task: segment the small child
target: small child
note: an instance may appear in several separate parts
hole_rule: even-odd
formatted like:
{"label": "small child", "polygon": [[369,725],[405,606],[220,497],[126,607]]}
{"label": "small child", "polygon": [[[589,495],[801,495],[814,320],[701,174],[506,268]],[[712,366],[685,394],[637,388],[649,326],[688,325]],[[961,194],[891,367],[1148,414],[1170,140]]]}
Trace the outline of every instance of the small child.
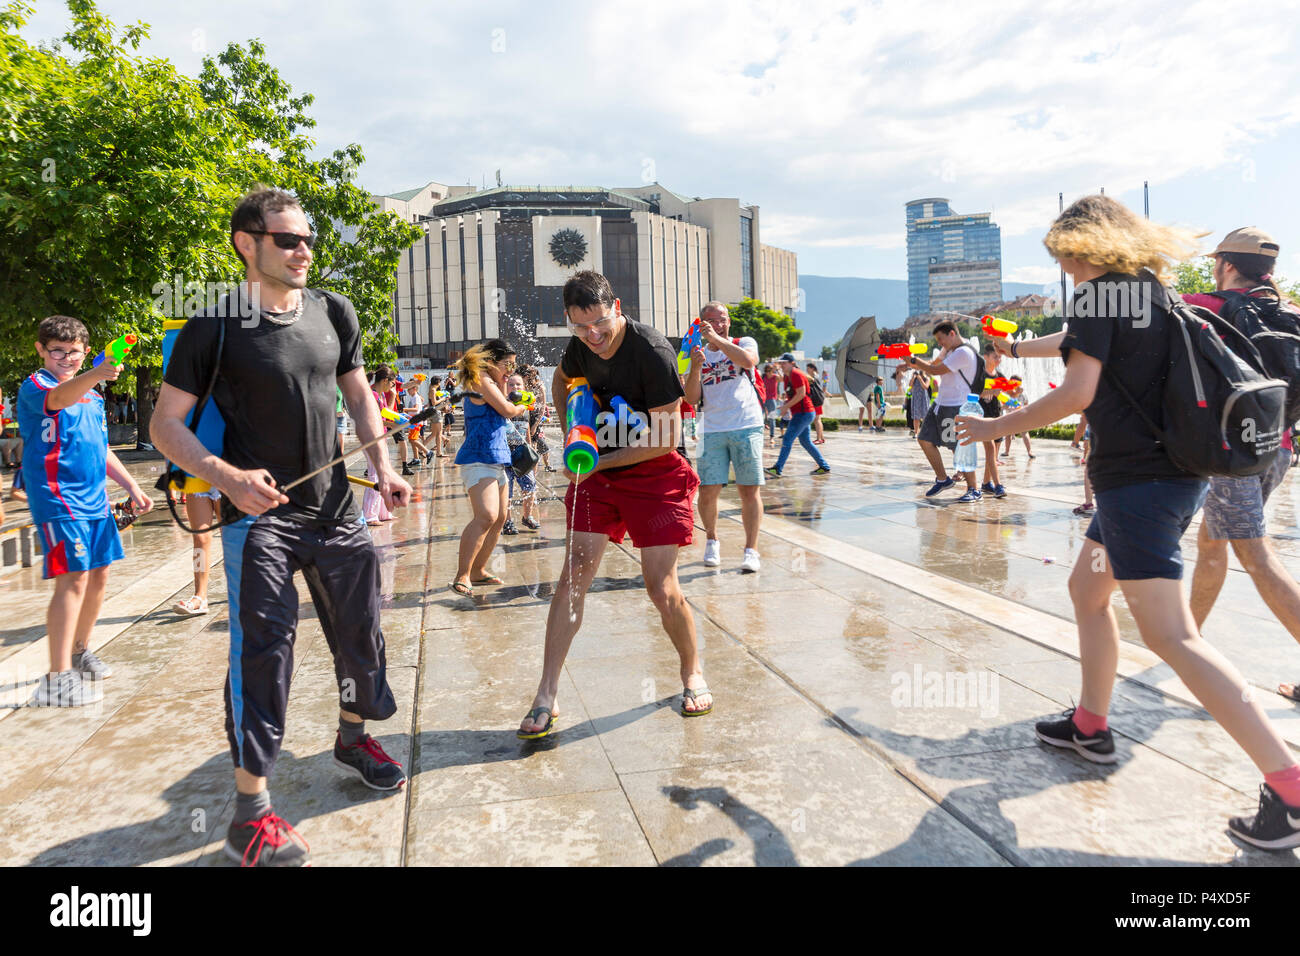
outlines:
{"label": "small child", "polygon": [[[511,515],[511,506],[514,499],[515,486],[519,487],[522,512],[521,521],[524,526],[532,530],[539,529],[539,523],[533,515],[535,500],[535,479],[533,475],[516,475],[512,468],[507,467],[506,472],[508,484],[506,510],[507,517],[501,533],[505,535],[519,534]],[[528,426],[511,421],[507,421],[506,445],[511,449],[528,443]],[[506,379],[507,394],[525,391],[525,378],[516,372]]]}
{"label": "small child", "polygon": [[77,374],[88,352],[89,332],[76,318],[57,315],[42,319],[38,329],[37,351],[45,364],[24,381],[18,393],[18,419],[24,442],[23,474],[30,507],[44,554],[43,578],[56,580],[47,615],[50,669],[39,682],[28,706],[84,706],[103,698],[98,682],[113,672],[87,645],[107,589],[108,564],[125,556],[108,498],[106,476],[126,490],[137,514],[149,512],[154,504],[108,447],[104,399],[94,387],[99,382],[116,380],[122,368],[106,360],[83,374]]}
{"label": "small child", "polygon": [[[1007,412],[1023,407],[1028,404],[1023,393],[1022,377],[1013,374],[1008,380],[1015,383],[1015,388],[1007,393],[1008,399],[1006,406]],[[1001,458],[1009,458],[1013,440],[1016,435],[1006,435],[1003,444],[1003,451],[997,456]],[[1020,433],[1029,459],[1034,459],[1029,433]]]}

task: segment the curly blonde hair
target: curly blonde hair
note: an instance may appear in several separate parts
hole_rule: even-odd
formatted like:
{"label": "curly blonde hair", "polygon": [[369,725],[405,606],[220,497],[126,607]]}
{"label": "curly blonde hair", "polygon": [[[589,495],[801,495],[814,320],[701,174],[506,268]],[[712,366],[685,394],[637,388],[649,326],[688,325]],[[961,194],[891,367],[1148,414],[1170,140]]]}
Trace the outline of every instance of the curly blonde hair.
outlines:
{"label": "curly blonde hair", "polygon": [[1121,274],[1135,275],[1145,268],[1150,269],[1162,282],[1167,280],[1173,266],[1198,254],[1198,239],[1208,234],[1155,224],[1136,215],[1120,202],[1103,195],[1091,195],[1076,201],[1055,220],[1043,241],[1050,254],[1057,259],[1077,259]]}

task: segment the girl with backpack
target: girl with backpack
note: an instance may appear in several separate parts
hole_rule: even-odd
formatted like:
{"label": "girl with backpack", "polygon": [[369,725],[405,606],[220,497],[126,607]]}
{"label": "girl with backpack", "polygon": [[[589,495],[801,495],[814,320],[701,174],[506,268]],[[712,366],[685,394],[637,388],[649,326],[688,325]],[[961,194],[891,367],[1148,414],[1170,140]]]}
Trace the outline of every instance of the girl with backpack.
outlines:
{"label": "girl with backpack", "polygon": [[1064,210],[1043,240],[1048,250],[1076,282],[1067,331],[1021,343],[997,345],[1013,357],[1048,357],[1058,350],[1068,366],[1064,382],[1035,403],[994,420],[957,417],[957,432],[961,443],[989,440],[1047,425],[1085,409],[1094,444],[1087,465],[1098,506],[1068,583],[1079,631],[1082,686],[1078,704],[1060,718],[1036,724],[1037,739],[1101,764],[1118,759],[1107,719],[1119,656],[1119,632],[1109,599],[1118,585],[1148,648],[1164,659],[1212,716],[1246,752],[1264,776],[1257,815],[1230,819],[1229,831],[1246,843],[1269,850],[1300,846],[1300,766],[1234,666],[1199,635],[1181,581],[1183,567],[1179,542],[1206,495],[1207,482],[1177,466],[1146,422],[1162,420],[1163,389],[1151,384],[1164,382],[1170,358],[1171,303],[1161,287],[1173,264],[1195,253],[1195,236],[1148,222],[1108,196],[1088,196]]}

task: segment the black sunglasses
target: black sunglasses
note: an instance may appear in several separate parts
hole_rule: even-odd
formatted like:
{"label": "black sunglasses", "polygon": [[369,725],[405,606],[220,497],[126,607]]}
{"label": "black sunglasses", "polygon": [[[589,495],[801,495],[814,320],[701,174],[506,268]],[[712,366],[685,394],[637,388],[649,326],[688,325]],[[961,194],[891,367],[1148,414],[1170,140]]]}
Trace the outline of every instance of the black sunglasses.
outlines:
{"label": "black sunglasses", "polygon": [[313,248],[318,236],[313,232],[306,235],[301,235],[289,232],[278,232],[259,230],[242,230],[251,234],[270,236],[278,248],[288,250],[296,249],[300,242],[305,243],[309,250]]}

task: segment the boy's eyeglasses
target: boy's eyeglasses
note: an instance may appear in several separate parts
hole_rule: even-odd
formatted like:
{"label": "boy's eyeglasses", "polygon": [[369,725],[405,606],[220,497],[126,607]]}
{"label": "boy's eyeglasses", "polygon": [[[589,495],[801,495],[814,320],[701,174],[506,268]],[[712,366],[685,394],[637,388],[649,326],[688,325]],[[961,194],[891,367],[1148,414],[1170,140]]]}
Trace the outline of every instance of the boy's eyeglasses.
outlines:
{"label": "boy's eyeglasses", "polygon": [[257,230],[242,230],[254,235],[270,236],[277,247],[286,250],[295,250],[300,242],[305,244],[309,250],[313,249],[318,236],[313,232],[306,235],[301,235],[289,232],[285,232]]}
{"label": "boy's eyeglasses", "polygon": [[47,349],[47,354],[53,359],[57,361],[61,361],[66,359],[77,360],[84,358],[87,353],[83,351],[54,348],[55,349]]}

